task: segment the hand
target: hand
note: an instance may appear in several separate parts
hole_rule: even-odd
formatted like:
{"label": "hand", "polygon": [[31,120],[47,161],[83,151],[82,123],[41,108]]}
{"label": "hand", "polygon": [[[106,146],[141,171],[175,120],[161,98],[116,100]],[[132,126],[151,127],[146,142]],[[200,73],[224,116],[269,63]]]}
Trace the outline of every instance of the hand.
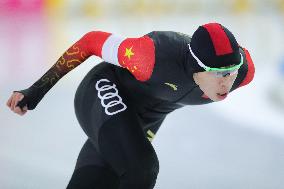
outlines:
{"label": "hand", "polygon": [[28,108],[27,109],[27,105],[22,108],[24,109],[21,109],[18,105],[17,107],[18,102],[20,102],[24,97],[25,96],[21,93],[17,92],[13,92],[13,93],[9,99],[6,104],[11,110],[12,111],[22,116],[23,115],[27,112]]}

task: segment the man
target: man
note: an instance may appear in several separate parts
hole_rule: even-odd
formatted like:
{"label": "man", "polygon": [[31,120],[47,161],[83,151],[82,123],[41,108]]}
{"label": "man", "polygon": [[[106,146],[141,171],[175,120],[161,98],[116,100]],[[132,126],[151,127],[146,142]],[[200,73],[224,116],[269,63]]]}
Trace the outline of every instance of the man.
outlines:
{"label": "man", "polygon": [[178,32],[155,31],[138,38],[125,38],[110,33],[98,31],[89,32],[67,50],[51,68],[36,82],[28,89],[14,92],[7,103],[11,110],[23,116],[28,110],[34,109],[43,97],[55,84],[61,78],[92,55],[100,56],[104,61],[93,68],[85,77],[77,89],[75,100],[75,110],[77,118],[82,128],[88,137],[78,157],[75,169],[67,188],[126,189],[132,188],[139,189],[150,189],[154,187],[159,169],[159,164],[157,156],[152,146],[151,142],[167,114],[186,105],[199,105],[224,100],[230,92],[251,82],[254,76],[254,66],[248,51],[240,46],[231,32],[221,24],[215,23],[211,23],[200,26],[195,32],[192,37]]}

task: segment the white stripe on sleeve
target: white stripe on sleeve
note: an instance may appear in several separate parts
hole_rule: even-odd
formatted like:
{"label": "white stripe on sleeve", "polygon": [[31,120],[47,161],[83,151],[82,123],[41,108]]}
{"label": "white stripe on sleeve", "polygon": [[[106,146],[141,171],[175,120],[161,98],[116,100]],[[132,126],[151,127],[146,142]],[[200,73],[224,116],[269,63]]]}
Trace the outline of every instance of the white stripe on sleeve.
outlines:
{"label": "white stripe on sleeve", "polygon": [[123,37],[113,34],[111,35],[110,35],[104,43],[102,49],[102,59],[107,62],[115,65],[120,66],[120,65],[118,61],[118,51],[119,45],[127,38]]}

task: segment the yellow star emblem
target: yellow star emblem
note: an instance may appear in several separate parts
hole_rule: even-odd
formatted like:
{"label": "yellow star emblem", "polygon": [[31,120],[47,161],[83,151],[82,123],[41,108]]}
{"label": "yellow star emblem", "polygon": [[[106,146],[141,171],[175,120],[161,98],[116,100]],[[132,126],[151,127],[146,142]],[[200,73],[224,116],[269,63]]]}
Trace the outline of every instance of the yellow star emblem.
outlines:
{"label": "yellow star emblem", "polygon": [[124,57],[125,56],[129,57],[128,58],[128,59],[132,58],[130,57],[134,55],[133,51],[132,53],[132,48],[133,46],[130,48],[126,48],[125,53]]}

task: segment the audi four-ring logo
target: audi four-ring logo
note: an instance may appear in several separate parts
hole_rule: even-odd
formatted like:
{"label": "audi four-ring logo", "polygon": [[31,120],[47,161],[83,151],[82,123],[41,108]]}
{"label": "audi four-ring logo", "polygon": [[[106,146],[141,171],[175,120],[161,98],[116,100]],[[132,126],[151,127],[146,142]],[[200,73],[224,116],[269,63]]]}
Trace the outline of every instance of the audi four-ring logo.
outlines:
{"label": "audi four-ring logo", "polygon": [[105,109],[105,113],[108,115],[113,115],[123,111],[128,107],[122,102],[122,98],[119,96],[118,91],[115,84],[111,83],[108,79],[100,79],[100,80],[96,82],[96,88],[98,92],[98,96],[101,100],[101,104]]}

